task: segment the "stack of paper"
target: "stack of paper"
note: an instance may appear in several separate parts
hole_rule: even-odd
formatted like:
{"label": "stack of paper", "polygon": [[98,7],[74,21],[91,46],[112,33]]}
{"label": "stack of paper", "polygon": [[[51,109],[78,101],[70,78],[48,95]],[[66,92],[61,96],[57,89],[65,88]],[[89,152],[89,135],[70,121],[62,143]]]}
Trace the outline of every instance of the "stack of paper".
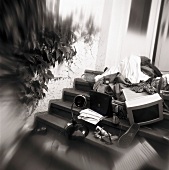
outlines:
{"label": "stack of paper", "polygon": [[80,116],[79,114],[78,119],[81,119],[95,125],[101,120],[105,117],[96,112],[90,109],[85,109],[80,111]]}

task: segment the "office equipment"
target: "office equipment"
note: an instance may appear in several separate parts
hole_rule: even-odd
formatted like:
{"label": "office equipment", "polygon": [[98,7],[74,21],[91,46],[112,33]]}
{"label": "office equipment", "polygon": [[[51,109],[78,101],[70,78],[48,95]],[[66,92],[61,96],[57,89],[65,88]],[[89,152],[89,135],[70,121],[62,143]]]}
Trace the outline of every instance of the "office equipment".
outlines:
{"label": "office equipment", "polygon": [[145,125],[160,121],[163,119],[163,103],[162,99],[158,93],[156,93],[152,95],[148,95],[145,93],[136,93],[127,88],[122,90],[126,99],[125,104],[126,104],[127,116],[131,125],[134,123],[136,123],[140,125]]}
{"label": "office equipment", "polygon": [[90,93],[90,109],[91,109],[100,114],[104,116],[112,116],[112,106],[111,101],[112,103],[112,98],[110,95],[103,93],[102,93],[95,91],[91,90]]}
{"label": "office equipment", "polygon": [[68,123],[65,128],[69,139],[74,138],[83,138],[87,136],[89,132],[89,131],[88,127],[87,127],[81,123],[79,123],[75,120],[73,110],[74,103],[76,106],[76,107],[80,108],[84,108],[86,106],[87,102],[86,97],[83,95],[76,95],[74,99],[71,107],[71,111],[72,119],[71,123]]}

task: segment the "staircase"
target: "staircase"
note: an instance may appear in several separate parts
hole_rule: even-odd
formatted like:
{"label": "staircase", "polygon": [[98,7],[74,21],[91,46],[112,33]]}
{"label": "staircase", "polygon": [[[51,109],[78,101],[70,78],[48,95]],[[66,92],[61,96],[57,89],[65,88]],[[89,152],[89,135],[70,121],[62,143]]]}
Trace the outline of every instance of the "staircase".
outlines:
{"label": "staircase", "polygon": [[[55,129],[59,129],[63,131],[65,131],[65,127],[67,124],[71,119],[71,107],[73,100],[76,95],[81,94],[85,95],[87,99],[87,106],[85,107],[89,107],[90,103],[90,100],[89,91],[93,89],[94,81],[88,82],[84,80],[81,78],[75,78],[73,87],[71,88],[64,88],[63,91],[62,95],[62,99],[55,99],[50,101],[49,104],[48,111],[42,113],[38,113],[36,114],[37,124],[41,123],[49,126]],[[143,137],[152,139],[156,141],[164,142],[162,139],[164,134],[166,134],[166,129],[168,132],[169,127],[168,126],[169,121],[168,117],[166,117],[164,112],[164,120],[155,124],[150,125],[141,127],[138,134]],[[116,125],[112,123],[112,118],[106,118],[99,123],[99,126],[103,127],[108,131],[113,134],[121,134],[125,132],[129,127],[130,126],[128,121],[126,120],[120,120],[120,124]],[[103,72],[89,70],[85,70],[85,74],[92,75],[96,75],[95,76],[100,74]],[[92,132],[95,128],[95,126],[83,121],[84,124],[89,127],[89,128]],[[74,107],[73,111],[76,117],[79,113],[79,109]],[[90,137],[86,138],[91,142],[97,143],[94,137]],[[119,150],[119,148],[116,148],[116,144],[110,147],[114,149],[112,150]],[[102,146],[104,144],[100,143],[102,144],[98,146]]]}
{"label": "staircase", "polygon": [[[65,126],[70,122],[71,118],[71,107],[73,100],[76,95],[81,94],[85,95],[87,99],[87,107],[89,107],[90,101],[89,91],[93,89],[94,82],[88,82],[80,78],[75,78],[73,88],[67,88],[63,89],[62,98],[63,99],[59,99],[51,100],[49,103],[48,111],[42,113],[38,113],[36,117],[37,126],[46,126],[51,128],[55,131],[58,131],[60,135],[60,133],[65,133]],[[71,169],[83,169],[81,170],[88,169],[112,169],[113,165],[109,165],[110,162],[114,162],[126,152],[124,149],[118,147],[117,142],[118,141],[114,141],[113,145],[107,145],[100,140],[95,138],[93,133],[95,126],[83,121],[83,125],[84,124],[89,127],[90,131],[88,135],[85,139],[86,140],[76,143],[76,147],[74,149],[75,151],[78,145],[79,149],[76,154],[80,156],[78,157],[83,157],[84,155],[80,153],[82,147],[86,147],[87,146],[92,148],[86,148],[90,153],[93,152],[93,153],[98,152],[98,155],[93,157],[86,162],[90,164],[89,167],[86,166],[87,164],[82,165],[83,161],[81,158],[79,162],[74,160],[69,159],[68,161],[66,157],[58,158]],[[144,126],[146,127],[141,127],[138,133],[139,137],[143,137],[149,141],[157,150],[160,150],[159,154],[162,156],[166,165],[169,159],[168,155],[169,151],[166,150],[166,146],[168,146],[168,141],[163,141],[163,135],[165,135],[167,130],[165,129],[169,129],[168,124],[169,123],[168,119],[165,119],[161,122],[159,122],[154,125]],[[116,125],[112,123],[112,118],[106,118],[99,123],[99,126],[103,127],[109,132],[115,135],[123,134],[130,126],[128,121],[124,120],[120,120],[120,124]],[[103,154],[101,153],[105,153],[105,157],[100,159],[103,161],[106,157],[106,163],[102,164],[99,160],[94,163],[92,163],[96,157]],[[101,74],[103,72],[99,72],[90,70],[85,70],[85,73],[95,75]],[[78,108],[73,108],[73,111],[76,116],[80,113]],[[138,142],[138,139],[135,139],[134,143]],[[54,158],[58,159],[55,155]],[[110,157],[108,156],[110,153]]]}
{"label": "staircase", "polygon": [[[86,122],[82,122],[89,127],[90,131],[86,138],[83,140],[69,140],[66,135],[65,130],[65,126],[70,122],[71,118],[71,108],[72,102],[75,96],[79,94],[84,94],[87,98],[87,107],[89,107],[90,100],[89,93],[93,86],[94,82],[87,82],[80,78],[75,78],[73,88],[67,88],[63,89],[62,99],[50,100],[48,110],[44,112],[36,113],[36,129],[45,126],[47,129],[47,133],[43,134],[34,133],[34,131],[23,139],[16,152],[5,170],[46,170],[50,169],[67,170],[111,170],[114,166],[114,161],[122,155],[123,149],[118,148],[116,144],[112,145],[108,145],[99,139],[95,138],[93,133],[95,126],[90,124]],[[112,129],[113,125],[109,119],[105,119],[100,126],[104,125],[105,129],[113,134],[117,133],[118,136],[119,130]],[[101,72],[86,70],[85,73],[98,75],[102,73]],[[73,110],[75,115],[78,115],[79,109],[74,107]]]}
{"label": "staircase", "polygon": [[[49,103],[48,111],[42,112],[36,114],[36,127],[47,126],[47,132],[45,135],[41,135],[32,133],[29,136],[25,137],[22,143],[17,151],[11,160],[8,166],[5,170],[46,170],[50,169],[67,170],[108,170],[113,169],[115,163],[123,154],[127,152],[126,150],[118,147],[116,140],[112,145],[108,145],[99,139],[95,138],[93,133],[95,126],[83,121],[84,124],[89,127],[90,131],[86,138],[83,140],[70,140],[66,138],[65,131],[65,127],[71,119],[71,108],[72,102],[75,96],[79,94],[84,94],[87,98],[87,107],[89,107],[90,100],[89,93],[93,86],[94,82],[87,82],[80,78],[76,78],[74,81],[74,84],[72,88],[67,88],[63,89],[62,99],[58,99],[52,100]],[[159,152],[159,153],[165,161],[164,165],[168,163],[169,158],[167,149],[168,145],[166,141],[163,139],[163,135],[167,133],[168,130],[163,130],[168,128],[168,120],[166,119],[161,122],[157,123],[155,126],[153,125],[146,127],[141,127],[138,135],[144,137],[150,141],[151,139],[153,145]],[[98,124],[114,135],[123,134],[129,127],[129,121],[121,120],[119,125],[113,124],[111,118],[106,118]],[[95,75],[101,74],[101,72],[86,70],[85,73]],[[74,107],[73,110],[75,115],[78,115],[79,109]],[[137,142],[137,138],[135,142]]]}
{"label": "staircase", "polygon": [[[87,100],[87,106],[85,107],[89,108],[90,106],[90,100],[89,91],[93,89],[94,81],[88,82],[84,80],[81,78],[75,78],[73,87],[71,88],[64,88],[63,91],[62,95],[62,99],[55,99],[50,101],[49,104],[48,111],[36,114],[36,118],[37,126],[39,126],[46,125],[55,129],[60,129],[63,133],[65,130],[65,126],[70,122],[71,118],[71,107],[74,97],[79,94],[85,95]],[[103,127],[110,132],[117,135],[119,134],[119,128],[121,132],[122,134],[126,129],[127,131],[128,125],[122,126],[114,125],[111,120],[111,118],[106,118],[106,119],[102,121],[102,122],[98,124]],[[79,122],[83,122],[88,128],[89,126],[90,132],[88,136],[87,136],[85,141],[89,142],[87,143],[92,143],[100,147],[104,147],[105,148],[105,144],[99,141],[98,139],[96,140],[93,135],[93,132],[96,126],[86,122],[82,120],[79,120]],[[85,73],[95,75],[95,76],[102,73],[103,72],[89,70],[85,70]],[[106,147],[109,151],[110,148],[119,152],[119,148],[115,145],[111,146],[106,146]],[[76,117],[79,113],[80,109],[75,107],[74,106],[73,111],[73,112]]]}

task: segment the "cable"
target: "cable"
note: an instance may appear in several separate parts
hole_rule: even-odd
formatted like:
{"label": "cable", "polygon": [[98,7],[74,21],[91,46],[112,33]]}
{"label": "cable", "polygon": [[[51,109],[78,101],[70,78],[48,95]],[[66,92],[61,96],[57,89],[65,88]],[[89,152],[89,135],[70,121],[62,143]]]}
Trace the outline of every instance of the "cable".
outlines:
{"label": "cable", "polygon": [[73,101],[72,105],[71,106],[71,110],[72,122],[74,119],[73,107],[75,102]]}

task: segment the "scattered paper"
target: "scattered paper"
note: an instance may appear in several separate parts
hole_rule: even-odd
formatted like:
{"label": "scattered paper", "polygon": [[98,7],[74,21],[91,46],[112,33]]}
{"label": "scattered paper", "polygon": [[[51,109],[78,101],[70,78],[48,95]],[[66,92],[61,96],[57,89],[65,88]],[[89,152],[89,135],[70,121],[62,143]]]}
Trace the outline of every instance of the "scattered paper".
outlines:
{"label": "scattered paper", "polygon": [[95,125],[101,120],[105,117],[96,112],[90,109],[85,109],[80,111],[80,116],[79,114],[78,119],[81,119],[85,121]]}

